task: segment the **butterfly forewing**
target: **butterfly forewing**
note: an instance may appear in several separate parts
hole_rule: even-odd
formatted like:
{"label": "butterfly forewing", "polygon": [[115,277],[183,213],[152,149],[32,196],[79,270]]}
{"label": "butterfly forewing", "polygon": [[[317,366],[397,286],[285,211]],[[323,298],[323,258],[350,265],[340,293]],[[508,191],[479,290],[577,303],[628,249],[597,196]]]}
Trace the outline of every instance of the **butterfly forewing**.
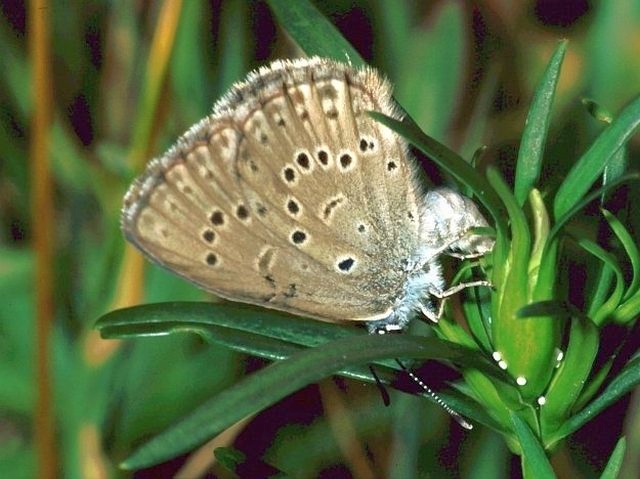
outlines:
{"label": "butterfly forewing", "polygon": [[166,155],[152,162],[126,195],[122,223],[126,236],[151,259],[206,289],[224,297],[327,320],[363,320],[382,319],[389,315],[406,284],[408,263],[419,248],[419,184],[415,179],[415,166],[400,137],[368,116],[368,109],[396,117],[389,85],[370,69],[355,70],[345,65],[318,58],[291,62],[277,62],[250,75],[215,106],[212,115],[194,126]]}

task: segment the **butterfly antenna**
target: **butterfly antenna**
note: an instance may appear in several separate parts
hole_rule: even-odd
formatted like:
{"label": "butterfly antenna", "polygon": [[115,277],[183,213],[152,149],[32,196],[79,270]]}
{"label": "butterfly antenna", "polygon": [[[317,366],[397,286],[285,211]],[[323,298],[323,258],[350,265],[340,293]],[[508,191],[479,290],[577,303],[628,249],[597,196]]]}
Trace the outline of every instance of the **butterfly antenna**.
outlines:
{"label": "butterfly antenna", "polygon": [[387,390],[384,385],[379,378],[373,366],[369,364],[369,369],[371,373],[375,380],[377,386],[381,394],[384,405],[388,407],[391,403],[389,394]]}
{"label": "butterfly antenna", "polygon": [[425,393],[429,396],[453,418],[459,425],[468,430],[472,430],[474,426],[447,404],[428,386],[412,371],[403,364],[397,357],[395,360],[402,370],[407,373],[412,380],[422,388]]}

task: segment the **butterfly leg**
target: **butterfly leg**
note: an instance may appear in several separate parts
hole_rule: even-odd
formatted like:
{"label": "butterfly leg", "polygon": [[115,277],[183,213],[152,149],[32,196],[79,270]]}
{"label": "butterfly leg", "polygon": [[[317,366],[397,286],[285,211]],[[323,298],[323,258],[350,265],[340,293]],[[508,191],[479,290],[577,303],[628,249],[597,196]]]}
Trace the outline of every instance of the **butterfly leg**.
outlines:
{"label": "butterfly leg", "polygon": [[477,280],[457,284],[457,285],[443,291],[434,290],[430,290],[429,294],[439,300],[438,307],[434,312],[434,308],[429,308],[424,305],[421,305],[421,311],[425,317],[433,323],[437,323],[444,313],[444,307],[447,299],[452,296],[468,288],[477,287],[487,287],[491,288],[493,286],[491,282],[486,280]]}
{"label": "butterfly leg", "polygon": [[[461,253],[453,251],[447,251],[445,254],[450,257],[451,257],[462,260],[478,258],[483,256],[486,255],[486,252],[465,253]],[[447,245],[448,248],[451,245]]]}

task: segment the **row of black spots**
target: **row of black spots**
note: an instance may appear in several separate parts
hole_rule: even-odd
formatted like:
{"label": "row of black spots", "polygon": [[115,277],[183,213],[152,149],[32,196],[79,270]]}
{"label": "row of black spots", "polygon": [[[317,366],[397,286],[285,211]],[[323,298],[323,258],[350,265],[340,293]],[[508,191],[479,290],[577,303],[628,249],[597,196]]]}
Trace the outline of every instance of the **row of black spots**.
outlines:
{"label": "row of black spots", "polygon": [[[225,228],[227,220],[225,212],[219,209],[216,209],[211,212],[208,219],[211,226],[217,229]],[[234,214],[237,219],[245,223],[250,219],[250,213],[248,208],[245,205],[241,204],[236,207]],[[206,228],[202,234],[202,239],[209,244],[213,244],[216,239],[216,233],[213,228]]]}
{"label": "row of black spots", "polygon": [[[359,146],[361,152],[364,154],[368,152],[373,152],[377,149],[376,144],[373,140],[368,141],[364,138],[361,138]],[[390,173],[397,173],[399,170],[399,164],[398,160],[392,159],[387,159],[385,164],[386,170]]]}
{"label": "row of black spots", "polygon": [[[376,153],[378,145],[376,139],[369,138],[362,136],[359,142],[359,149],[363,154],[370,153]],[[393,173],[399,171],[399,164],[398,160],[392,159],[387,159],[385,165],[388,172]]]}
{"label": "row of black spots", "polygon": [[[336,264],[336,267],[339,272],[347,274],[352,272],[356,264],[356,259],[351,256],[339,258]],[[290,238],[292,243],[297,246],[301,246],[305,243],[310,240],[310,236],[304,230],[297,229],[292,232]]]}
{"label": "row of black spots", "polygon": [[[337,163],[341,171],[346,172],[353,170],[356,166],[356,155],[352,152],[347,150],[342,152],[337,159]],[[281,171],[282,178],[285,183],[291,186],[296,185],[299,177],[298,172],[290,163],[284,167]],[[300,171],[312,171],[313,167],[311,158],[305,151],[297,154],[294,160],[300,169]],[[324,150],[319,150],[317,156],[319,162],[326,168],[329,164],[329,154]],[[395,172],[399,166],[395,160],[388,160],[386,167],[389,172]]]}
{"label": "row of black spots", "polygon": [[[305,151],[299,151],[294,156],[293,161],[301,172],[312,172],[314,163],[313,159],[309,153]],[[350,171],[355,167],[356,161],[356,156],[352,151],[346,150],[340,153],[336,160],[339,167],[342,171]],[[288,163],[281,171],[282,178],[286,184],[293,186],[297,184],[298,178],[298,170],[292,165]],[[316,155],[317,161],[326,169],[330,163],[329,153],[324,149],[319,149]],[[393,167],[395,168],[395,163]]]}
{"label": "row of black spots", "polygon": [[[259,270],[266,269],[270,270],[275,256],[275,250],[269,247],[258,259],[258,266]],[[225,213],[221,210],[214,210],[209,217],[211,224],[215,227],[222,227],[226,224],[227,220]],[[241,204],[236,207],[235,214],[236,218],[245,222],[249,220],[251,216],[248,208]],[[202,233],[202,239],[207,243],[213,245],[217,238],[217,232],[211,228],[206,228]],[[211,251],[205,255],[205,263],[212,267],[219,266],[220,262],[218,255],[215,252]],[[267,212],[266,206],[259,204],[256,211],[259,216],[265,216]]]}
{"label": "row of black spots", "polygon": [[[300,170],[308,172],[312,171],[312,165],[311,160],[309,156],[306,152],[299,152],[294,155],[293,161],[299,166]],[[296,169],[291,164],[287,164],[282,170],[282,177],[285,183],[292,186],[297,184],[298,178],[298,173]]]}
{"label": "row of black spots", "polygon": [[294,161],[303,173],[309,173],[313,171],[316,160],[324,170],[329,166],[330,158],[327,149],[320,148],[316,150],[315,157],[306,151],[299,151],[294,156]]}
{"label": "row of black spots", "polygon": [[362,153],[373,152],[375,152],[376,148],[376,144],[375,140],[371,139],[372,138],[361,137],[359,143],[359,148]]}

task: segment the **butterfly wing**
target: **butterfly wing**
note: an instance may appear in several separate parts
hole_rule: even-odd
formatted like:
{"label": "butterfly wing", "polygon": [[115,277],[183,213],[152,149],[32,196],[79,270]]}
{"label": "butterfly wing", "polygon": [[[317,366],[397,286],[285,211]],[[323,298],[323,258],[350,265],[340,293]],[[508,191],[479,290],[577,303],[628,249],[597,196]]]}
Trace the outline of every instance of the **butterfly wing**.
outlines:
{"label": "butterfly wing", "polygon": [[245,82],[237,84],[214,108],[213,114],[194,126],[165,156],[153,160],[125,197],[121,226],[126,236],[151,259],[205,289],[226,298],[327,320],[372,320],[386,318],[403,295],[409,268],[419,247],[419,189],[413,161],[407,154],[405,141],[367,115],[369,109],[397,117],[388,83],[371,69],[355,69],[333,61],[315,58],[277,62],[250,75]]}

